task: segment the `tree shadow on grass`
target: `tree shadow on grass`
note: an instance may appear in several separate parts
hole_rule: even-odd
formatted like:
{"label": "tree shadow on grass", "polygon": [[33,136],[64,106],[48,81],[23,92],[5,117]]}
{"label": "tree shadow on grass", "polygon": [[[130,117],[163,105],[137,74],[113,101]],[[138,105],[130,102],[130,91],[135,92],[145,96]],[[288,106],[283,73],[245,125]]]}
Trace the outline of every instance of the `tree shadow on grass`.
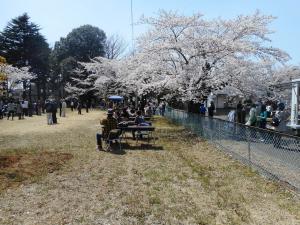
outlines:
{"label": "tree shadow on grass", "polygon": [[159,146],[151,144],[145,143],[141,143],[135,144],[137,143],[122,143],[122,149],[127,150],[144,150],[157,151],[164,150],[163,147],[164,146]]}
{"label": "tree shadow on grass", "polygon": [[164,150],[162,146],[158,146],[150,144],[140,143],[142,144],[128,143],[122,143],[121,146],[122,144],[121,150],[118,144],[113,144],[108,152],[109,153],[117,155],[125,155],[127,150],[140,150],[155,151],[159,151]]}

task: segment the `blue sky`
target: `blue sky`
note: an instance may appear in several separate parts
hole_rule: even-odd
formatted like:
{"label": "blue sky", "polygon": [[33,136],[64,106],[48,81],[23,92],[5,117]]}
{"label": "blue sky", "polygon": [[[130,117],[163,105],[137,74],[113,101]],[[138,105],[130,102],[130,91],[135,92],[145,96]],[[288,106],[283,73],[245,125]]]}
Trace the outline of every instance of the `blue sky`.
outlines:
{"label": "blue sky", "polygon": [[[40,25],[42,33],[51,45],[61,37],[66,36],[72,29],[85,24],[90,24],[98,27],[102,29],[108,34],[112,34],[117,33],[122,36],[130,43],[131,38],[130,15],[130,0],[0,0],[0,30],[2,30],[10,19],[27,12],[31,18],[32,21]],[[232,18],[241,14],[253,14],[257,9],[266,14],[278,17],[272,24],[270,28],[277,32],[271,36],[272,41],[271,45],[282,49],[289,53],[292,58],[291,63],[296,64],[300,64],[300,29],[298,25],[300,24],[300,0],[133,0],[133,5],[134,21],[138,21],[141,15],[152,16],[160,9],[171,10],[176,10],[181,13],[188,15],[197,12],[201,12],[206,19],[219,18]],[[144,31],[144,28],[137,26],[135,29],[135,36]]]}

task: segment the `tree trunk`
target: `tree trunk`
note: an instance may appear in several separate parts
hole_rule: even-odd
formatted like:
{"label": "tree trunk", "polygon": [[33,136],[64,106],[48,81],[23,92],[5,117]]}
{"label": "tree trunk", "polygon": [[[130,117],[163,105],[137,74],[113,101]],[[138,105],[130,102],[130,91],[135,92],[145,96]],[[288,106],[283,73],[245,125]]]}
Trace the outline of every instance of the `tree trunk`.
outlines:
{"label": "tree trunk", "polygon": [[44,82],[42,83],[43,93],[43,102],[45,102],[46,98],[46,82]]}
{"label": "tree trunk", "polygon": [[41,86],[39,82],[36,82],[37,95],[37,99],[40,100],[41,90]]}
{"label": "tree trunk", "polygon": [[25,99],[26,99],[27,95],[26,97],[26,81],[23,81],[23,91],[22,98]]}

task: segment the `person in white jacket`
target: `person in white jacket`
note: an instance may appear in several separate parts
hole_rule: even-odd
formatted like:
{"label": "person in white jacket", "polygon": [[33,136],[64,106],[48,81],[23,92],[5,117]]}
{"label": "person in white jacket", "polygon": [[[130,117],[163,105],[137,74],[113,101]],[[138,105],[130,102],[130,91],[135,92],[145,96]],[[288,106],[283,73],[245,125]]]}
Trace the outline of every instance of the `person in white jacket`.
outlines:
{"label": "person in white jacket", "polygon": [[250,126],[254,126],[256,125],[257,117],[256,105],[254,103],[251,108],[249,113],[249,117],[247,122],[246,125]]}

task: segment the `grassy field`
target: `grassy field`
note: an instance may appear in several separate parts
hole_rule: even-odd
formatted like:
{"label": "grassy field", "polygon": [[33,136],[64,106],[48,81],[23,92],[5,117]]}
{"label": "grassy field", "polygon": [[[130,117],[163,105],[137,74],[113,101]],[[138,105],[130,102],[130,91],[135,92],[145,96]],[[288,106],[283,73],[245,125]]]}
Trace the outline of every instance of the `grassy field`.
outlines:
{"label": "grassy field", "polygon": [[21,121],[0,120],[0,224],[193,224],[288,224],[300,224],[300,206],[299,195],[261,177],[217,150],[204,141],[194,136],[182,128],[174,125],[162,118],[156,117],[154,123],[157,128],[156,135],[158,139],[155,145],[146,147],[131,141],[124,147],[124,152],[112,153],[95,151],[95,134],[98,129],[99,119],[105,117],[101,111],[93,111],[88,114],[80,115],[69,112],[66,118],[59,118],[59,125],[47,126],[45,116],[29,118]]}

